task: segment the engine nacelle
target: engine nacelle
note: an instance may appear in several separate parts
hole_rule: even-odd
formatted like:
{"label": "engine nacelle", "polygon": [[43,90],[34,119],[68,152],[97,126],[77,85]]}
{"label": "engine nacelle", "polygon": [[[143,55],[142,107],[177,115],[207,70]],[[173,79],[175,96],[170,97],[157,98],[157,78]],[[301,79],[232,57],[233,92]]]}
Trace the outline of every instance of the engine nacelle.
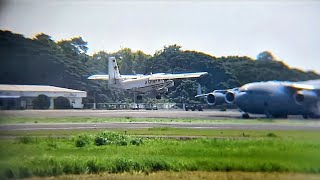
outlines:
{"label": "engine nacelle", "polygon": [[211,105],[219,105],[223,104],[225,100],[223,99],[225,99],[224,94],[220,93],[210,93],[209,95],[208,93],[207,100],[206,98],[208,104]]}
{"label": "engine nacelle", "polygon": [[235,98],[235,93],[232,91],[228,91],[225,95],[225,101],[230,104],[232,104],[234,102]]}
{"label": "engine nacelle", "polygon": [[293,97],[294,97],[295,102],[300,105],[308,103],[315,103],[318,99],[317,95],[314,91],[310,91],[303,90],[296,92]]}

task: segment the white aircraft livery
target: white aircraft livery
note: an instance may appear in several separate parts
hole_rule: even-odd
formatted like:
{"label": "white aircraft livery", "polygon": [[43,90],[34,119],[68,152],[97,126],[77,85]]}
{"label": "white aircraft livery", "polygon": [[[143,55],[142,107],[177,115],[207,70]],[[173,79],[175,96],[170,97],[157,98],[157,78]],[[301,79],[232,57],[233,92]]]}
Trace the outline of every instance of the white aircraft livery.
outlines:
{"label": "white aircraft livery", "polygon": [[187,73],[177,74],[173,74],[159,73],[147,75],[138,74],[136,75],[121,75],[116,61],[115,57],[110,57],[108,61],[108,75],[92,75],[87,79],[94,80],[107,80],[110,88],[113,88],[126,90],[130,90],[138,93],[137,100],[142,99],[142,96],[140,95],[149,92],[157,92],[156,98],[161,100],[161,94],[167,93],[169,87],[173,87],[174,83],[173,79],[196,78],[209,73],[205,72]]}

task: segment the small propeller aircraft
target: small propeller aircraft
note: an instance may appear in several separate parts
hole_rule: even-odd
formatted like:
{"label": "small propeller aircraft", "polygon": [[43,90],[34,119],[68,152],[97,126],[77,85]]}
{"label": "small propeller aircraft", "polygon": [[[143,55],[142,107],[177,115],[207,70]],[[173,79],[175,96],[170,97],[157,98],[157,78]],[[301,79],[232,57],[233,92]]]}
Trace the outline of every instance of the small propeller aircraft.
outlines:
{"label": "small propeller aircraft", "polygon": [[132,91],[139,94],[136,96],[137,100],[141,100],[143,94],[150,92],[156,92],[156,99],[161,99],[161,94],[167,94],[169,88],[174,86],[174,82],[173,79],[196,78],[209,73],[205,72],[187,73],[177,74],[173,74],[159,73],[147,75],[138,74],[136,75],[121,75],[116,61],[115,57],[110,57],[108,60],[108,75],[93,75],[87,78],[90,80],[107,80],[110,88],[120,89]]}

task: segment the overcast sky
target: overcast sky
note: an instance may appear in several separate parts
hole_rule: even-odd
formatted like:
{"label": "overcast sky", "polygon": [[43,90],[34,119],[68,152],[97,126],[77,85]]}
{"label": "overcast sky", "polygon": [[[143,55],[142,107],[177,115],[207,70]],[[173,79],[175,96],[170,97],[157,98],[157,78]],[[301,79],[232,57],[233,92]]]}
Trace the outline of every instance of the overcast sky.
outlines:
{"label": "overcast sky", "polygon": [[184,49],[200,51],[217,57],[233,55],[246,56],[254,58],[261,52],[267,50],[272,52],[278,60],[282,60],[289,66],[306,70],[314,70],[320,74],[320,1],[256,1],[252,0],[242,1],[211,1],[207,0],[193,1],[172,1],[166,0],[149,2],[145,0],[139,1],[131,1],[75,0],[11,0],[0,4],[0,28],[23,34],[27,37],[31,37],[40,32],[50,35],[54,40],[67,39],[76,36],[80,36],[88,42],[89,54],[102,50],[109,52],[114,52],[124,47],[128,47],[134,50],[141,50],[149,54],[161,49],[166,45],[177,44],[181,45]]}

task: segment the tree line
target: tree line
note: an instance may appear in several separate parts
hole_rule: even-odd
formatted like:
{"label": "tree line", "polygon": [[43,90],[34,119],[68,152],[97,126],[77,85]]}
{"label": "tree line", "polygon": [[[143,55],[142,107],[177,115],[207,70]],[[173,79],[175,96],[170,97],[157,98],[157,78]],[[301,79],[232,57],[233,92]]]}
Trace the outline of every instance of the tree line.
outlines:
{"label": "tree line", "polygon": [[[319,79],[320,75],[311,71],[306,72],[298,69],[293,69],[289,67],[281,61],[259,60],[244,56],[237,56],[217,57],[200,52],[187,50],[182,50],[180,45],[174,45],[164,46],[163,49],[157,51],[152,55],[147,54],[142,51],[134,51],[129,48],[123,48],[115,52],[99,51],[92,55],[88,55],[88,51],[87,42],[80,37],[74,37],[70,39],[57,41],[53,41],[50,36],[42,33],[38,34],[33,38],[25,38],[22,34],[17,34],[7,31],[0,30],[0,84],[33,84],[50,85],[81,90],[88,91],[88,96],[84,102],[131,102],[133,99],[133,94],[129,92],[124,92],[119,90],[113,91],[109,89],[106,81],[91,81],[86,78],[93,74],[107,74],[108,68],[107,59],[112,56],[116,56],[121,74],[146,74],[162,72],[169,73],[176,73],[206,71],[209,74],[198,79],[179,80],[175,81],[175,87],[171,88],[168,95],[160,101],[175,102],[195,102],[201,100],[195,98],[197,83],[201,84],[204,92],[209,92],[215,89],[223,89],[237,87],[250,82],[258,81],[277,80],[298,81],[314,79]],[[266,59],[270,59],[265,52],[260,56]],[[147,95],[146,101],[156,101]]]}

